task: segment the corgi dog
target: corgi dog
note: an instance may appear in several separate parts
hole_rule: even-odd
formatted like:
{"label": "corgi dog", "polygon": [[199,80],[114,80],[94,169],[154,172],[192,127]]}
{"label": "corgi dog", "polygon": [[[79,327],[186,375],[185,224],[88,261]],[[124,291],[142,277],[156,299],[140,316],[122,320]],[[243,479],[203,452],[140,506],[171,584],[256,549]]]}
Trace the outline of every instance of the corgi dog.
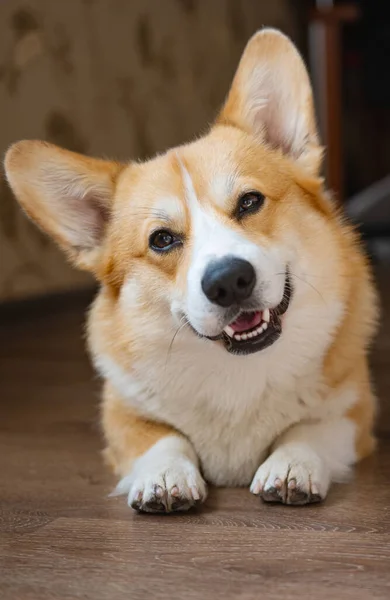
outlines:
{"label": "corgi dog", "polygon": [[9,149],[4,162],[9,184],[27,214],[63,248],[73,264],[94,274],[101,287],[88,316],[88,343],[93,362],[104,381],[101,416],[106,446],[105,457],[119,478],[115,493],[126,495],[130,506],[141,512],[184,511],[206,499],[206,482],[219,486],[246,486],[265,501],[301,505],[324,500],[332,481],[343,479],[353,464],[373,451],[375,406],[367,360],[367,350],[373,335],[378,307],[369,267],[355,231],[348,225],[325,188],[320,174],[322,151],[316,127],[311,86],[305,65],[292,42],[278,30],[262,29],[248,41],[222,111],[204,136],[145,162],[124,164],[85,157],[41,141],[20,141]]}

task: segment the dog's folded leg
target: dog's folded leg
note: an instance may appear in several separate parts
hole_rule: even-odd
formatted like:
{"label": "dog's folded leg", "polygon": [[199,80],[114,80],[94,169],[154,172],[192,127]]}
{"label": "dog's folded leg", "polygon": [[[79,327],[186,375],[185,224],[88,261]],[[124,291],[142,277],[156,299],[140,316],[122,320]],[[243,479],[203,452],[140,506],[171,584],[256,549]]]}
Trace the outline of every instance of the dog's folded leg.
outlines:
{"label": "dog's folded leg", "polygon": [[135,509],[144,512],[167,512],[187,510],[206,499],[206,486],[200,473],[196,454],[190,442],[183,436],[167,425],[147,420],[139,415],[122,400],[110,386],[106,385],[103,403],[103,425],[107,446],[104,455],[121,479],[113,495],[127,494],[128,504]]}
{"label": "dog's folded leg", "polygon": [[359,458],[357,446],[358,436],[357,426],[354,419],[346,417],[337,420],[297,424],[286,431],[276,442],[270,455],[257,471],[251,485],[251,492],[262,497],[264,501],[275,502],[281,502],[285,504],[298,505],[321,501],[326,497],[330,483],[334,481],[342,481],[348,475],[350,466]]}

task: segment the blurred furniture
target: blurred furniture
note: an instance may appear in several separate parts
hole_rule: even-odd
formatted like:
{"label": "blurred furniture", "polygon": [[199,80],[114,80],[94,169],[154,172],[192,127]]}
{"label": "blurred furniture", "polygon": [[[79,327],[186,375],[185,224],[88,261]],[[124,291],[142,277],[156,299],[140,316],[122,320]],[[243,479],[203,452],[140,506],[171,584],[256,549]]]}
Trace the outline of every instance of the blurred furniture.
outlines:
{"label": "blurred furniture", "polygon": [[[343,134],[343,121],[342,117],[343,101],[342,76],[343,50],[341,40],[343,25],[357,22],[360,18],[361,29],[358,34],[362,68],[360,72],[361,84],[366,101],[361,105],[361,115],[355,115],[356,119],[368,118],[383,115],[390,111],[390,88],[387,79],[382,76],[386,69],[389,48],[390,8],[388,0],[357,0],[353,3],[337,3],[332,0],[317,0],[310,13],[309,46],[312,74],[322,137],[327,148],[326,159],[326,174],[328,186],[336,193],[337,200],[345,203],[345,211],[352,221],[356,223],[366,241],[369,252],[374,259],[390,262],[390,175],[384,176],[347,200],[344,185]],[[372,159],[382,162],[386,157],[386,128],[382,127],[377,133],[375,147],[371,149]],[[353,127],[363,127],[357,120]]]}
{"label": "blurred furniture", "polygon": [[334,5],[333,0],[317,0],[316,5],[310,12],[309,37],[309,50],[312,76],[322,139],[327,148],[326,161],[326,174],[328,185],[336,194],[339,201],[344,201],[344,186],[342,148],[342,104],[341,71],[342,58],[341,43],[341,29],[344,24],[356,21],[359,17],[359,8],[353,3]]}

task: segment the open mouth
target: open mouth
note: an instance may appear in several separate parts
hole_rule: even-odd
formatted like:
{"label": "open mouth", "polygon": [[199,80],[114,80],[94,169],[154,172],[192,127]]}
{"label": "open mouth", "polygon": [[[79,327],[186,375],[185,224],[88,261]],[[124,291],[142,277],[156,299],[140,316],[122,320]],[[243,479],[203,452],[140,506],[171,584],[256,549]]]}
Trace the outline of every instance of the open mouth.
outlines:
{"label": "open mouth", "polygon": [[282,325],[281,316],[287,311],[290,301],[292,293],[292,286],[287,272],[283,297],[280,303],[277,307],[260,311],[255,311],[241,312],[237,318],[224,328],[222,335],[222,339],[226,349],[230,352],[236,354],[247,354],[257,352],[271,345],[278,339],[282,332]]}

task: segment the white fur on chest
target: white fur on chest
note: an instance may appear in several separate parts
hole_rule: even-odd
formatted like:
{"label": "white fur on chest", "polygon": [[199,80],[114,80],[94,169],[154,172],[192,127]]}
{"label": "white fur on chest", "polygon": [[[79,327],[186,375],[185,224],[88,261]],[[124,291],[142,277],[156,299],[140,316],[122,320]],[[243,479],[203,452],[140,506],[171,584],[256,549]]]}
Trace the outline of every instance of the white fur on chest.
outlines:
{"label": "white fur on chest", "polygon": [[100,372],[113,383],[126,402],[148,417],[168,423],[186,435],[191,441],[200,459],[205,476],[210,481],[219,485],[247,485],[277,436],[292,424],[311,417],[323,402],[318,368],[311,361],[310,368],[305,368],[304,351],[286,354],[285,344],[277,344],[268,351],[243,357],[232,356],[211,342],[196,339],[191,332],[186,332],[170,354],[152,352],[149,356],[132,365],[132,373],[126,372],[107,356],[100,356],[94,360]]}

